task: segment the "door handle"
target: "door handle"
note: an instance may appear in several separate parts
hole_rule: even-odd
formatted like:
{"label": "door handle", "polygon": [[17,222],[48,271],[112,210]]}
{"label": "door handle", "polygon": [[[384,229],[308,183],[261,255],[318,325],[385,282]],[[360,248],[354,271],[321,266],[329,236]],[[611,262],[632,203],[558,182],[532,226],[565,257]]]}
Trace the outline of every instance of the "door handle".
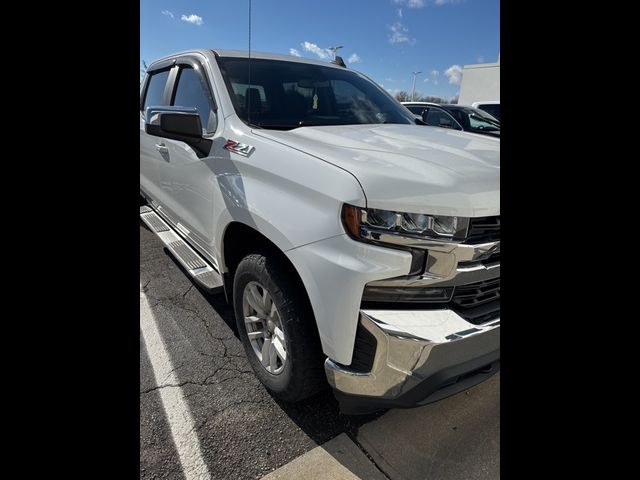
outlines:
{"label": "door handle", "polygon": [[162,143],[158,143],[160,144],[155,144],[156,149],[161,153],[168,153],[168,147],[164,146],[166,145]]}

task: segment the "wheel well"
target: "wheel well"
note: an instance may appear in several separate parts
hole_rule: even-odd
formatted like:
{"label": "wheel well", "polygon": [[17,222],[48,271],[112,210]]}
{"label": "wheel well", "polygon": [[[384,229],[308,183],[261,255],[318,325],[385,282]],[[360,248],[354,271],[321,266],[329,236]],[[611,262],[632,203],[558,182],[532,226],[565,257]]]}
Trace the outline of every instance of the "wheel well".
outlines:
{"label": "wheel well", "polygon": [[244,224],[237,222],[232,222],[226,229],[223,240],[223,250],[224,262],[227,270],[223,277],[227,299],[232,302],[232,294],[233,280],[237,267],[242,259],[247,255],[253,253],[259,253],[280,258],[283,264],[298,281],[308,299],[304,285],[296,269],[284,252],[265,236],[256,230]]}
{"label": "wheel well", "polygon": [[280,260],[280,265],[287,271],[289,278],[294,280],[294,284],[298,286],[294,294],[302,304],[303,308],[310,319],[314,324],[318,348],[322,351],[320,337],[312,305],[302,279],[293,264],[282,250],[269,239],[256,230],[244,224],[237,222],[232,222],[227,228],[225,232],[222,245],[224,262],[227,270],[223,275],[225,294],[228,302],[233,306],[233,290],[234,276],[237,268],[242,259],[249,254],[256,253]]}

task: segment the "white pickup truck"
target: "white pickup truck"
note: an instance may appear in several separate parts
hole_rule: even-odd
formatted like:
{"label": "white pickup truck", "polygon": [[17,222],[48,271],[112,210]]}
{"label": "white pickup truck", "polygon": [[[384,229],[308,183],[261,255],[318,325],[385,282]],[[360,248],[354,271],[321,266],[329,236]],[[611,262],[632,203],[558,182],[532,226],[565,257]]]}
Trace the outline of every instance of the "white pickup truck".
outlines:
{"label": "white pickup truck", "polygon": [[417,125],[415,117],[368,77],[339,65],[290,56],[203,49],[171,55],[150,64],[140,91],[140,218],[162,241],[197,284],[206,291],[222,290],[234,308],[239,335],[256,375],[274,395],[286,401],[300,401],[330,384],[344,413],[365,413],[379,408],[410,407],[435,401],[479,383],[497,371],[500,359],[500,140],[456,131]]}

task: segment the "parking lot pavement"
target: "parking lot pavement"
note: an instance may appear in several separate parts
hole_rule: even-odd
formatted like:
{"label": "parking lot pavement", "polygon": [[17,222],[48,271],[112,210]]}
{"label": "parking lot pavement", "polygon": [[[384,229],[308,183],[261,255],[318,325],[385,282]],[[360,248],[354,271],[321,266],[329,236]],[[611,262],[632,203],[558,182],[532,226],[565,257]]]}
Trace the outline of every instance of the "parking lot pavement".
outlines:
{"label": "parking lot pavement", "polygon": [[[474,388],[475,394],[457,396],[420,409],[365,416],[345,416],[339,414],[337,403],[328,390],[300,404],[290,405],[277,401],[268,394],[253,374],[235,332],[234,317],[223,297],[207,295],[195,286],[155,236],[141,224],[140,230],[141,340],[140,363],[140,478],[185,478],[258,479],[283,466],[344,432],[377,463],[375,467],[400,478],[425,478],[423,468],[432,468],[430,478],[462,478],[450,476],[464,468],[470,468],[474,475],[463,478],[497,478],[499,419],[496,424],[499,379]],[[384,436],[391,442],[407,446],[407,454],[381,446]],[[396,462],[422,462],[417,470],[398,468]],[[354,468],[339,455],[331,456],[348,470]],[[483,466],[474,470],[473,460]]]}
{"label": "parking lot pavement", "polygon": [[437,479],[446,480],[463,479],[467,480],[494,479],[500,478],[500,372],[486,381],[464,392],[444,400],[419,408],[407,410],[391,410],[378,419],[362,427],[357,434],[357,440],[381,470],[392,480]]}

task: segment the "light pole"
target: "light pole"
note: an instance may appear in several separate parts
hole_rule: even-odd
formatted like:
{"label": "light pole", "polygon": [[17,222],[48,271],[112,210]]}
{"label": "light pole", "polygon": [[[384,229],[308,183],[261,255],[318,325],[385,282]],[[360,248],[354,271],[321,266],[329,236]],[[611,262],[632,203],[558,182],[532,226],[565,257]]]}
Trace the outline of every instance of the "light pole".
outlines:
{"label": "light pole", "polygon": [[413,78],[413,84],[412,88],[411,101],[415,100],[414,99],[415,89],[416,76],[423,72],[420,71],[416,71],[418,72],[412,72]]}
{"label": "light pole", "polygon": [[336,54],[339,49],[344,48],[344,46],[336,46],[332,47],[329,47],[329,50],[331,50],[333,54],[333,60],[337,59],[336,58]]}

